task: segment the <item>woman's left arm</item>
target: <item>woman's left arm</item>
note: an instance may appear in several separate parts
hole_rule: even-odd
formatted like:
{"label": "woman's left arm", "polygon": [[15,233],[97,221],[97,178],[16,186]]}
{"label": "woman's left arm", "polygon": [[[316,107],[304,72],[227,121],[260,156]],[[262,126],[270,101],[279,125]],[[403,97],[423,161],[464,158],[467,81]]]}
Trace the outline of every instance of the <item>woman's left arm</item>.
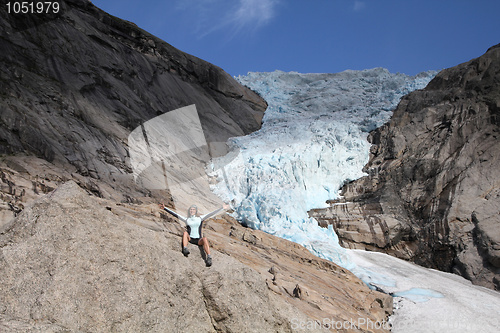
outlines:
{"label": "woman's left arm", "polygon": [[202,220],[203,221],[207,219],[216,215],[222,211],[225,210],[229,209],[229,205],[225,204],[220,208],[212,212],[202,216],[201,218]]}

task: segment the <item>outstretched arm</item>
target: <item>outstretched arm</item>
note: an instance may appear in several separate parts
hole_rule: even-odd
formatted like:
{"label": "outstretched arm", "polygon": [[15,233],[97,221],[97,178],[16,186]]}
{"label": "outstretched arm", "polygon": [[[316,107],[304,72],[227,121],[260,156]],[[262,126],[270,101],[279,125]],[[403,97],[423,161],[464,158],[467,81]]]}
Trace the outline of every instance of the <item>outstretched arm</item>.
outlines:
{"label": "outstretched arm", "polygon": [[201,217],[202,221],[206,220],[207,219],[216,215],[222,211],[225,210],[229,209],[229,205],[225,204],[220,208],[216,210]]}
{"label": "outstretched arm", "polygon": [[187,221],[187,218],[166,207],[164,204],[160,204],[160,209],[164,210],[168,212],[182,221],[185,222]]}

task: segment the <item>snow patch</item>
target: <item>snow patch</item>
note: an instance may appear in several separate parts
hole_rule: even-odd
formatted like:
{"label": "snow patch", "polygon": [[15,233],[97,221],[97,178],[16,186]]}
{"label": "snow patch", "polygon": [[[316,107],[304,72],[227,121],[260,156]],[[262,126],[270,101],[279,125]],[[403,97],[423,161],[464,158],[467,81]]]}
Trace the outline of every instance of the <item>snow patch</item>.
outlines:
{"label": "snow patch", "polygon": [[348,253],[358,272],[364,270],[372,272],[373,276],[365,276],[370,284],[394,296],[394,312],[389,321],[392,326],[392,332],[398,333],[417,332],[492,332],[498,332],[500,321],[498,314],[500,307],[500,294],[492,290],[474,285],[469,281],[457,275],[426,268],[392,257],[387,254],[357,250],[349,250]]}

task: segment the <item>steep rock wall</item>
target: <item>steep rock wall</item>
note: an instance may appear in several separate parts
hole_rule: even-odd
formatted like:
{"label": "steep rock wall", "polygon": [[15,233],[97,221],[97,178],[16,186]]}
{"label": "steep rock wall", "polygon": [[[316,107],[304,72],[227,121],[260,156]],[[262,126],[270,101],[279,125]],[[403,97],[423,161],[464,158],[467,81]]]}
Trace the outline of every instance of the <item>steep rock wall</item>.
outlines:
{"label": "steep rock wall", "polygon": [[[9,14],[3,9],[0,13],[0,121],[0,173],[2,177],[2,214],[7,218],[13,217],[11,213],[36,196],[40,187],[47,186],[53,189],[61,181],[73,179],[102,197],[113,197],[118,200],[131,201],[155,195],[134,184],[130,167],[127,137],[134,128],[159,115],[192,104],[196,105],[207,143],[224,142],[230,137],[247,134],[260,128],[262,116],[267,106],[264,100],[248,89],[242,86],[220,68],[180,51],[129,22],[123,21],[100,10],[87,0],[60,1],[62,10],[56,15]],[[223,148],[215,154],[225,153]]]}

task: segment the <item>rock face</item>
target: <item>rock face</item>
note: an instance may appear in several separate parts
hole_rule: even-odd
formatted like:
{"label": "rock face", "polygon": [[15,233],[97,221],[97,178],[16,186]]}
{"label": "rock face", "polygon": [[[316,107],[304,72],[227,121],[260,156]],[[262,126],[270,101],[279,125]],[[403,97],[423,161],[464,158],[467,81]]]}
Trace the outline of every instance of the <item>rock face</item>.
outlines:
{"label": "rock face", "polygon": [[207,143],[224,142],[230,137],[247,134],[259,128],[267,103],[253,92],[239,84],[220,68],[182,52],[130,23],[104,13],[86,0],[61,0],[61,12],[56,15],[16,15],[0,11],[0,138],[2,202],[0,215],[11,218],[15,209],[44,191],[66,180],[72,179],[102,197],[112,197],[121,202],[154,195],[134,185],[130,168],[127,137],[134,128],[159,115],[192,104],[196,105]]}
{"label": "rock face", "polygon": [[[71,180],[25,208],[18,217],[0,229],[0,326],[3,332],[68,332],[277,332],[324,331],[320,324],[362,319],[382,322],[392,310],[392,297],[369,289],[355,276],[332,263],[312,256],[305,248],[260,232],[244,228],[227,217],[209,221],[207,234],[213,245],[214,266],[205,267],[201,254],[193,246],[189,257],[184,257],[180,251],[180,225],[166,216],[161,220],[155,206],[124,204],[94,197]],[[345,325],[353,332],[383,332],[375,328]]]}
{"label": "rock face", "polygon": [[411,93],[402,100],[388,123],[369,134],[369,140],[372,144],[370,160],[364,169],[369,175],[344,186],[341,200],[331,201],[329,208],[311,211],[311,215],[317,218],[322,225],[333,224],[344,246],[386,252],[428,267],[454,272],[468,278],[473,283],[500,290],[500,187],[500,168],[500,141],[499,137],[500,113],[500,44],[489,49],[483,56],[439,73],[425,89]]}

